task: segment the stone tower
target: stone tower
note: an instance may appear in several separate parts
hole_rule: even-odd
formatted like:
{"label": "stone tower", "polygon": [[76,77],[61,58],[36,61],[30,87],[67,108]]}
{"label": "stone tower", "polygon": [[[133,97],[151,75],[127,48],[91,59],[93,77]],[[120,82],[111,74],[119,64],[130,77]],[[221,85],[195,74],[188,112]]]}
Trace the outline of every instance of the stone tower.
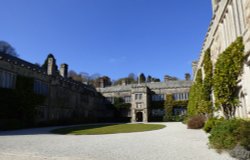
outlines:
{"label": "stone tower", "polygon": [[132,87],[131,94],[131,99],[133,99],[131,102],[131,113],[132,115],[131,122],[148,122],[148,118],[149,102],[149,90],[147,86],[145,85],[140,84]]}

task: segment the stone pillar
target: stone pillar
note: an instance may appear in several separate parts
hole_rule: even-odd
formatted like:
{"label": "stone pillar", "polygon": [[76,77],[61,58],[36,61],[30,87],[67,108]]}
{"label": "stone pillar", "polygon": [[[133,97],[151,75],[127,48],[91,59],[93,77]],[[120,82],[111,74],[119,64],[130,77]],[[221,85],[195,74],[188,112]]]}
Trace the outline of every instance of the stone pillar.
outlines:
{"label": "stone pillar", "polygon": [[237,37],[240,36],[241,31],[240,30],[239,15],[238,14],[237,5],[235,0],[233,0],[232,3],[232,8],[233,12],[234,22],[236,30],[236,35]]}
{"label": "stone pillar", "polygon": [[248,117],[248,113],[247,109],[246,100],[247,94],[244,94],[243,92],[242,101],[242,105],[243,109],[242,107],[243,111],[243,118],[247,118]]}
{"label": "stone pillar", "polygon": [[60,69],[60,75],[65,78],[67,78],[68,74],[68,65],[66,64],[61,64]]}
{"label": "stone pillar", "polygon": [[241,34],[244,32],[245,24],[244,25],[245,21],[243,12],[242,1],[243,0],[235,0],[236,2],[237,7],[239,16],[239,20],[240,24]]}
{"label": "stone pillar", "polygon": [[234,19],[233,13],[232,4],[228,6],[228,14],[229,18],[230,30],[233,42],[234,41],[235,41],[237,37],[236,38],[236,34],[237,36],[236,31],[235,27],[236,29],[235,25],[236,26]]}
{"label": "stone pillar", "polygon": [[221,48],[222,46],[221,51],[224,51],[226,45],[225,42],[225,33],[224,29],[223,22],[221,22],[219,28],[220,28],[221,36],[222,36],[221,39]]}
{"label": "stone pillar", "polygon": [[246,35],[245,33],[244,38],[245,50],[246,54],[250,54],[250,1],[248,0],[246,0],[244,5],[245,7],[245,12],[244,16],[245,15],[246,27],[247,31],[246,29]]}
{"label": "stone pillar", "polygon": [[226,20],[224,17],[223,22],[223,29],[225,37],[224,41],[225,43],[225,48],[223,49],[226,49],[228,45],[228,37],[226,24]]}
{"label": "stone pillar", "polygon": [[245,16],[245,11],[244,13],[245,8],[243,2],[243,0],[238,0],[240,7],[240,9],[242,13],[243,29],[243,33],[246,28],[246,19],[244,18]]}
{"label": "stone pillar", "polygon": [[192,74],[193,78],[194,79],[196,71],[197,71],[198,63],[197,61],[193,61],[192,63],[192,67],[193,75]]}
{"label": "stone pillar", "polygon": [[231,34],[230,31],[230,27],[232,26],[230,26],[228,13],[226,13],[225,20],[225,25],[227,33],[227,47],[231,44],[232,40]]}

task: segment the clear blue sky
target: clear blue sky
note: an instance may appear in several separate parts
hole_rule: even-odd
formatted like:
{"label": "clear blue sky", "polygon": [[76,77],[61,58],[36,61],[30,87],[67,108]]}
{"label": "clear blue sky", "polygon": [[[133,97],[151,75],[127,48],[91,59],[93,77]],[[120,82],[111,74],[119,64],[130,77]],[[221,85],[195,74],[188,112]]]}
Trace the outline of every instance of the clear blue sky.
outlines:
{"label": "clear blue sky", "polygon": [[1,4],[0,15],[1,24],[0,31],[0,39],[8,42],[14,47],[21,58],[34,63],[37,62],[42,64],[48,53],[53,53],[57,60],[58,65],[64,62],[69,63],[69,68],[79,72],[83,71],[91,74],[98,73],[109,76],[113,79],[126,76],[132,72],[136,74],[142,72],[162,79],[165,74],[176,76],[183,79],[186,72],[192,73],[191,62],[199,57],[201,48],[211,17],[211,4],[210,0],[0,0]]}

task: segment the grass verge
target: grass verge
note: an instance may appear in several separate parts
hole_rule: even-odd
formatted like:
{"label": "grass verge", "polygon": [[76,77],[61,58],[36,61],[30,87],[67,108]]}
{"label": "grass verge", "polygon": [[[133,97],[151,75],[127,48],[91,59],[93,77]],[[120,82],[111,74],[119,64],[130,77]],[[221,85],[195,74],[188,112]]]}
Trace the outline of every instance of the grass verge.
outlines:
{"label": "grass verge", "polygon": [[84,135],[91,135],[110,134],[122,133],[141,132],[155,130],[161,129],[167,126],[159,124],[103,124],[101,125],[87,125],[71,127],[63,128],[56,129],[51,131],[52,133],[59,134],[65,134]]}

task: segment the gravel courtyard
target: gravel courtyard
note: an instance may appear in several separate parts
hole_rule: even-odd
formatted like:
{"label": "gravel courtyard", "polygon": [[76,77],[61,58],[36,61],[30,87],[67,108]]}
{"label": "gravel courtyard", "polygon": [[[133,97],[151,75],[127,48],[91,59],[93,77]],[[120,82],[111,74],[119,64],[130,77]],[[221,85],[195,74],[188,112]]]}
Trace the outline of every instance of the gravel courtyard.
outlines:
{"label": "gravel courtyard", "polygon": [[202,160],[228,160],[232,159],[225,153],[220,155],[207,147],[207,136],[203,131],[197,130],[190,130],[186,129],[186,126],[181,123],[164,123],[167,127],[163,129],[159,130],[145,132],[102,135],[83,135],[79,136],[73,135],[56,135],[49,133],[50,130],[55,128],[55,127],[4,132],[0,132],[0,160]]}

